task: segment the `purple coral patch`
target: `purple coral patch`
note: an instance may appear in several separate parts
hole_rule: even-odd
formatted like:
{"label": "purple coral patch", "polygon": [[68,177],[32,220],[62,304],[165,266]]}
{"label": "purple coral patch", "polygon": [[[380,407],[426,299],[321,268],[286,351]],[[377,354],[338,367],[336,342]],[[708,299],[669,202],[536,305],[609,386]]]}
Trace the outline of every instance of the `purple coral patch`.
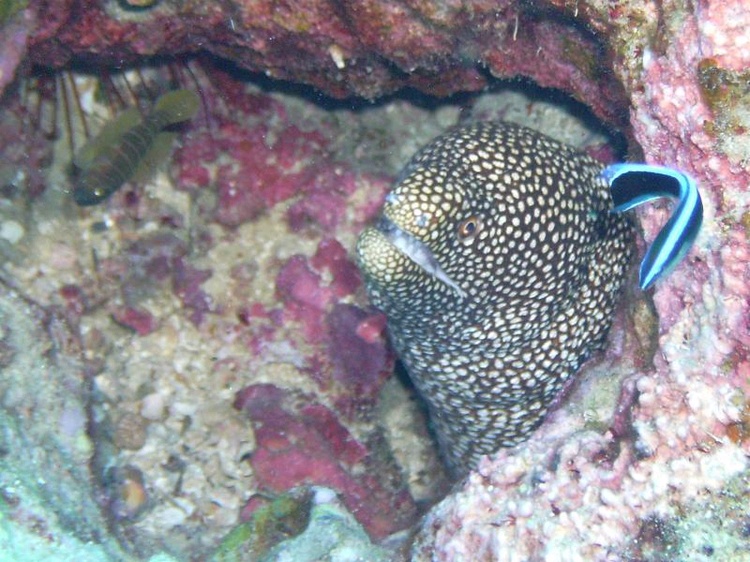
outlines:
{"label": "purple coral patch", "polygon": [[324,238],[319,244],[316,252],[310,261],[311,265],[318,271],[328,270],[333,279],[330,286],[335,296],[340,298],[354,293],[361,284],[361,277],[358,269],[354,262],[349,259],[347,251],[335,238]]}
{"label": "purple coral patch", "polygon": [[225,123],[220,130],[219,144],[231,161],[221,166],[217,173],[218,199],[214,217],[217,222],[226,226],[233,227],[255,218],[266,209],[299,193],[305,191],[315,174],[313,163],[324,155],[325,140],[318,133],[304,133],[294,126],[289,126],[278,131],[271,132],[266,125],[259,125],[253,128],[241,127],[235,123]]}
{"label": "purple coral patch", "polygon": [[353,305],[337,304],[326,318],[329,340],[329,353],[333,366],[333,376],[335,380],[347,386],[353,395],[374,398],[374,395],[389,375],[389,353],[383,340],[367,341],[358,334],[360,324],[368,320],[371,315],[365,311]]}
{"label": "purple coral patch", "polygon": [[212,275],[211,270],[198,269],[188,262],[186,243],[173,234],[160,232],[141,238],[129,246],[122,255],[102,262],[101,271],[104,280],[110,279],[112,285],[119,286],[125,306],[112,314],[117,321],[134,329],[140,334],[144,330],[145,323],[137,312],[143,309],[138,305],[143,298],[153,293],[155,288],[169,282],[173,292],[189,312],[190,319],[196,325],[200,324],[205,314],[215,310],[210,297],[200,286]]}
{"label": "purple coral patch", "polygon": [[121,307],[116,309],[112,313],[113,319],[119,324],[133,330],[140,336],[144,336],[149,334],[158,328],[158,323],[152,314],[145,309],[132,307]]}
{"label": "purple coral patch", "polygon": [[174,260],[172,276],[172,286],[174,294],[180,298],[184,306],[190,310],[190,319],[196,325],[200,324],[205,314],[213,311],[213,303],[211,298],[201,287],[202,283],[212,276],[211,270],[203,270],[194,267],[181,258]]}
{"label": "purple coral patch", "polygon": [[310,225],[314,225],[324,232],[330,232],[334,230],[345,216],[347,209],[347,198],[356,190],[356,176],[352,171],[341,166],[320,167],[310,182],[303,197],[291,205],[287,213],[287,221],[291,229],[296,232],[301,230]]}

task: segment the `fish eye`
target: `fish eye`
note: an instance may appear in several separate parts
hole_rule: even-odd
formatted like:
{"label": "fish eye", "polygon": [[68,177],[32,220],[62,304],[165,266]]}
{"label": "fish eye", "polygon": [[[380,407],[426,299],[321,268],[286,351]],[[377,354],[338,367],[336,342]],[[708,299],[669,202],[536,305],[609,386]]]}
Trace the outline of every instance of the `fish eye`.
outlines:
{"label": "fish eye", "polygon": [[457,230],[458,239],[464,243],[469,243],[473,241],[482,228],[482,223],[480,215],[472,215],[459,223]]}

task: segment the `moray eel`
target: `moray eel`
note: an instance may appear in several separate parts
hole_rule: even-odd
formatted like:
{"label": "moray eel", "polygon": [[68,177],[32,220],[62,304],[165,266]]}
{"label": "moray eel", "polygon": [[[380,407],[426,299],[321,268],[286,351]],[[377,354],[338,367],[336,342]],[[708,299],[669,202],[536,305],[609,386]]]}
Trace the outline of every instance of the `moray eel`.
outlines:
{"label": "moray eel", "polygon": [[614,205],[614,211],[622,212],[657,198],[669,197],[677,200],[677,204],[669,220],[661,230],[647,251],[641,263],[639,274],[639,286],[644,290],[650,288],[656,281],[669,273],[685,256],[694,242],[702,224],[703,210],[702,201],[695,180],[688,175],[669,168],[644,164],[630,163],[612,164],[603,170],[602,175],[609,184]]}
{"label": "moray eel", "polygon": [[74,200],[78,205],[85,206],[95,205],[108,197],[129,180],[135,178],[142,180],[169,154],[176,134],[164,131],[165,127],[190,119],[197,111],[199,104],[198,96],[190,90],[180,89],[163,94],[156,102],[152,111],[142,119],[137,108],[132,108],[122,113],[104,127],[99,134],[85,145],[73,159]]}
{"label": "moray eel", "polygon": [[454,129],[426,146],[409,162],[386,200],[379,223],[363,231],[357,243],[357,258],[371,302],[386,313],[391,341],[427,405],[441,451],[452,473],[458,477],[473,467],[481,456],[526,440],[586,359],[604,343],[618,296],[632,256],[633,225],[625,214],[614,213],[610,189],[599,162],[535,131],[505,123],[481,123]]}

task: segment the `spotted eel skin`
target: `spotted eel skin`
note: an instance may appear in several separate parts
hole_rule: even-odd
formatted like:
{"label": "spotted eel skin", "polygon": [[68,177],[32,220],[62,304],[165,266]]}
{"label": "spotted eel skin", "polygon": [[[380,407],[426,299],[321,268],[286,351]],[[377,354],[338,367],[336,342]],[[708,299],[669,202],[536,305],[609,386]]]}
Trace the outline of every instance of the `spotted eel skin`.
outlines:
{"label": "spotted eel skin", "polygon": [[599,162],[534,131],[509,123],[479,123],[457,128],[428,144],[409,162],[386,200],[379,223],[361,233],[356,252],[371,302],[386,313],[391,340],[427,406],[440,449],[452,473],[458,477],[473,467],[481,456],[526,440],[585,359],[602,347],[632,254],[633,226],[626,216],[612,213],[612,200]]}

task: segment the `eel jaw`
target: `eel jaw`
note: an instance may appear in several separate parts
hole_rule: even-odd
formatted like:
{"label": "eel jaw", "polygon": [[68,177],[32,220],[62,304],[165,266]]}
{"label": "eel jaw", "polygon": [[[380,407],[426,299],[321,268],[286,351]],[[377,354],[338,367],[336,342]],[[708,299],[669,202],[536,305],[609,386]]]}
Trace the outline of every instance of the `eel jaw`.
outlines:
{"label": "eel jaw", "polygon": [[467,294],[454,280],[450,278],[437,261],[430,249],[421,241],[386,217],[382,217],[378,222],[375,228],[398,250],[421,268],[429,275],[440,281],[452,289],[462,298],[466,298]]}
{"label": "eel jaw", "polygon": [[670,218],[649,247],[642,261],[639,273],[639,282],[641,289],[645,290],[649,288],[660,278],[668,274],[685,256],[693,244],[702,224],[703,208],[701,199],[695,180],[688,175],[666,167],[642,164],[622,163],[609,166],[602,171],[602,176],[609,184],[615,212],[622,212],[649,201],[663,197],[669,197],[677,200],[677,204]]}

